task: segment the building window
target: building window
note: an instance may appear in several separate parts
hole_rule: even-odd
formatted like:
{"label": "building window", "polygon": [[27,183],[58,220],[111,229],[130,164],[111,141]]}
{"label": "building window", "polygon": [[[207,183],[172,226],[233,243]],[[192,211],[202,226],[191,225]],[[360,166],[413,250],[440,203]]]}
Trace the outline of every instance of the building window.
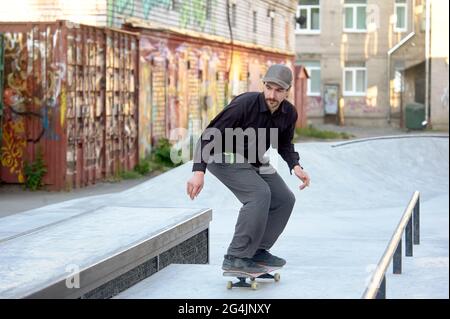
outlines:
{"label": "building window", "polygon": [[320,0],[300,0],[297,9],[297,17],[302,17],[306,18],[306,22],[302,25],[296,23],[296,33],[320,33]]}
{"label": "building window", "polygon": [[271,17],[270,20],[270,35],[272,40],[274,39],[275,31],[275,24],[274,17]]}
{"label": "building window", "polygon": [[233,3],[231,6],[231,21],[232,27],[236,27],[237,25],[237,12],[236,3]]}
{"label": "building window", "polygon": [[303,63],[304,66],[308,73],[309,77],[307,81],[307,95],[310,96],[320,96],[321,94],[321,74],[320,61],[313,61],[311,62],[307,62]]}
{"label": "building window", "polygon": [[344,32],[366,32],[367,30],[366,16],[367,4],[367,0],[345,0],[344,7]]}
{"label": "building window", "polygon": [[206,20],[210,21],[212,17],[212,0],[206,0]]}
{"label": "building window", "polygon": [[257,31],[257,11],[253,11],[253,32],[256,33]]}
{"label": "building window", "polygon": [[180,10],[181,5],[180,0],[172,0],[171,3],[171,7],[173,11],[179,12]]}
{"label": "building window", "polygon": [[397,32],[406,32],[407,30],[407,5],[406,0],[395,0],[394,10],[395,16],[395,24],[394,31]]}
{"label": "building window", "polygon": [[352,64],[347,64],[344,69],[343,76],[344,89],[343,92],[344,96],[365,96],[367,89],[367,70],[364,63],[354,63]]}

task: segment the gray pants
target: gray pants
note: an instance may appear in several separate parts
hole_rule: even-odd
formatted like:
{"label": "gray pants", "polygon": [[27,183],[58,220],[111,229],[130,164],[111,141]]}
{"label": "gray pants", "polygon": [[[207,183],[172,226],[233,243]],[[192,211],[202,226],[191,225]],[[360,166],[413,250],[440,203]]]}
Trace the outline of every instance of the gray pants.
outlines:
{"label": "gray pants", "polygon": [[227,188],[231,190],[243,205],[240,210],[235,229],[234,236],[228,249],[227,253],[236,257],[245,258],[252,258],[257,249],[270,249],[284,229],[287,223],[293,208],[295,201],[295,196],[275,170],[270,166],[272,174],[263,173],[263,169],[260,170],[248,163],[215,163],[213,162],[208,164],[207,169],[223,183]]}

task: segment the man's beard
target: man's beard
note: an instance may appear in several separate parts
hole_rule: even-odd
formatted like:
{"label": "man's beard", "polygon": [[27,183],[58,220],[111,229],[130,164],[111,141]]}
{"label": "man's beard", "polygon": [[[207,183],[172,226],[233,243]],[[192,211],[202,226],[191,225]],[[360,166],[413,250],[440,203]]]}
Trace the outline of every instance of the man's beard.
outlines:
{"label": "man's beard", "polygon": [[270,99],[266,99],[266,102],[269,107],[274,108],[278,107],[278,106],[280,103],[278,101]]}

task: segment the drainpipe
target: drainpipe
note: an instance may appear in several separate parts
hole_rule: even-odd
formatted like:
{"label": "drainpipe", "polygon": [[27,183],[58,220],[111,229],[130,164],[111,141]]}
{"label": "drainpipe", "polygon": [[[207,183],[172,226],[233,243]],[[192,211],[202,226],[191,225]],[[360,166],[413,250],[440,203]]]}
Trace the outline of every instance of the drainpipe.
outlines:
{"label": "drainpipe", "polygon": [[388,51],[387,64],[387,84],[388,100],[389,108],[388,112],[388,116],[387,120],[388,124],[391,124],[391,112],[392,108],[391,101],[391,87],[390,83],[391,79],[390,72],[391,74],[391,55],[390,51]]}
{"label": "drainpipe", "polygon": [[431,53],[430,55],[431,43],[431,33],[430,35],[431,27],[431,4],[430,0],[426,0],[426,19],[425,42],[425,119],[423,123],[422,123],[425,128],[430,124],[430,67],[431,67],[430,63]]}
{"label": "drainpipe", "polygon": [[[388,89],[389,109],[387,121],[389,125],[391,122],[391,111],[392,107],[391,102],[391,89],[390,85],[391,77],[391,56],[398,48],[402,46],[404,42],[402,40],[399,44],[399,47],[395,46],[390,50],[388,51],[387,66],[387,81]],[[416,31],[415,17],[416,1],[417,0],[412,0],[411,17],[411,33],[407,36],[404,38],[409,40],[415,33]]]}

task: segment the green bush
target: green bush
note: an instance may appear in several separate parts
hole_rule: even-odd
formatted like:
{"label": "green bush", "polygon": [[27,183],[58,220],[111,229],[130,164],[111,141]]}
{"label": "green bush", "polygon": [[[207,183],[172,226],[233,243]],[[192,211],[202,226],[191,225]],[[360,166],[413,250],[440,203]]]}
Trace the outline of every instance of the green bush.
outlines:
{"label": "green bush", "polygon": [[120,173],[120,177],[125,180],[132,179],[136,179],[142,177],[142,175],[136,171],[132,170],[133,171],[123,171]]}
{"label": "green bush", "polygon": [[174,168],[173,167],[179,166],[181,163],[177,164],[173,163],[170,157],[170,154],[172,146],[167,138],[163,138],[158,141],[153,153],[155,162],[156,162],[163,165],[162,166]]}
{"label": "green bush", "polygon": [[295,132],[298,137],[308,137],[322,139],[349,139],[353,136],[345,132],[337,132],[322,130],[320,130],[311,125],[307,126],[309,127],[303,128],[296,128]]}
{"label": "green bush", "polygon": [[150,162],[147,160],[142,160],[134,167],[134,171],[135,171],[141,175],[147,175],[150,171]]}
{"label": "green bush", "polygon": [[37,190],[43,186],[43,176],[47,173],[47,169],[43,159],[42,151],[38,150],[36,158],[31,164],[26,161],[25,160],[24,167],[25,183],[25,187],[33,191]]}
{"label": "green bush", "polygon": [[140,178],[149,174],[153,172],[164,172],[182,164],[174,164],[170,158],[170,153],[172,146],[168,139],[160,139],[150,155],[147,157],[140,160],[138,164],[137,163],[132,171],[122,171],[118,168],[116,176],[110,181],[118,181],[126,179],[133,179]]}

